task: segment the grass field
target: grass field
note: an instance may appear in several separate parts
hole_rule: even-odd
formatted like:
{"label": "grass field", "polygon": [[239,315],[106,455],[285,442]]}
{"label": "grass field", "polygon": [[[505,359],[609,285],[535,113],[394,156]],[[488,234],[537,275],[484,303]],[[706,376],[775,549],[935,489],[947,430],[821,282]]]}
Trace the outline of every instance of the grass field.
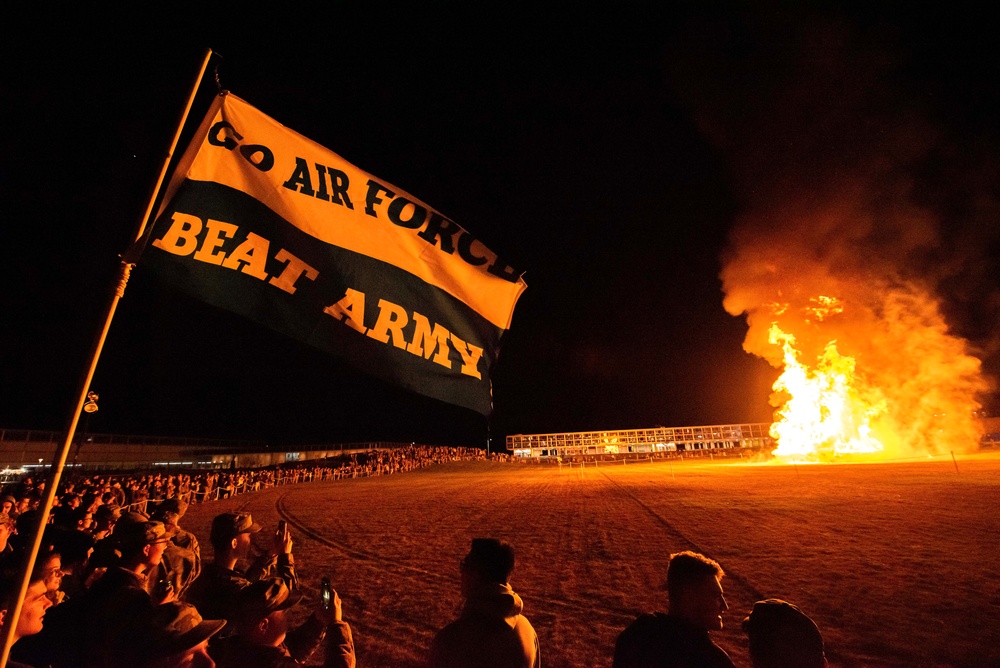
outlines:
{"label": "grass field", "polygon": [[757,599],[776,596],[794,602],[815,619],[824,635],[831,666],[1000,666],[1000,514],[1000,457],[974,456],[953,462],[950,458],[907,463],[791,466],[688,462],[569,466],[459,462],[394,476],[284,487],[191,508],[181,524],[201,537],[208,558],[208,526],[214,514],[236,508],[247,509],[269,531],[282,516],[292,524],[298,569],[307,600],[315,600],[320,577],[328,574],[344,600],[345,617],[353,626],[360,668],[423,666],[432,636],[459,611],[458,564],[473,536],[495,536],[513,543],[519,560],[511,583],[525,600],[525,613],[538,631],[545,668],[610,666],[616,636],[640,611],[665,610],[664,573],[669,553],[692,548],[719,560],[728,574],[723,582],[730,607],[724,630],[714,635],[739,666],[749,666],[740,622]]}

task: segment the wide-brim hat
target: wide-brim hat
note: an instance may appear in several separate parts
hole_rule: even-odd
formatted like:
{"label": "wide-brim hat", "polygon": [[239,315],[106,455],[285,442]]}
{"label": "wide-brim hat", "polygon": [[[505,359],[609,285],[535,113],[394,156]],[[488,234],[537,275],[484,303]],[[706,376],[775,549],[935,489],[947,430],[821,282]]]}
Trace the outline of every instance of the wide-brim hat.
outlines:
{"label": "wide-brim hat", "polygon": [[162,658],[186,651],[200,644],[220,631],[226,624],[226,620],[205,620],[193,605],[177,601],[171,601],[154,607],[137,638],[134,639],[135,650],[148,658]]}
{"label": "wide-brim hat", "polygon": [[239,618],[246,622],[255,622],[268,616],[273,612],[290,608],[298,603],[302,597],[302,592],[290,590],[281,578],[273,577],[254,582],[245,587],[238,593],[236,601]]}

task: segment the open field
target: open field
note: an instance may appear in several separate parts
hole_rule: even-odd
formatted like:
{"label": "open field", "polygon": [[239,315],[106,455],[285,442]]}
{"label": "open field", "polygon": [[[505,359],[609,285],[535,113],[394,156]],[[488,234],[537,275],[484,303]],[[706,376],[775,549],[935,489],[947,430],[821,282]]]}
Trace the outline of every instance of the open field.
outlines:
{"label": "open field", "polygon": [[362,668],[422,666],[433,635],[459,610],[458,565],[473,536],[497,536],[514,544],[519,560],[511,583],[525,600],[525,612],[539,633],[545,668],[610,666],[615,637],[640,611],[665,610],[665,592],[661,590],[668,553],[691,548],[718,559],[728,573],[723,584],[731,607],[717,640],[739,665],[749,665],[740,623],[756,599],[776,596],[794,602],[817,621],[826,639],[831,666],[1000,666],[1000,512],[1000,456],[974,456],[953,462],[944,458],[911,463],[789,466],[696,462],[563,467],[531,464],[453,463],[401,475],[284,487],[191,508],[181,524],[199,536],[208,557],[208,526],[215,513],[245,507],[269,531],[282,516],[291,522],[302,589],[315,601],[319,579],[328,574],[344,600],[345,617],[352,625]]}

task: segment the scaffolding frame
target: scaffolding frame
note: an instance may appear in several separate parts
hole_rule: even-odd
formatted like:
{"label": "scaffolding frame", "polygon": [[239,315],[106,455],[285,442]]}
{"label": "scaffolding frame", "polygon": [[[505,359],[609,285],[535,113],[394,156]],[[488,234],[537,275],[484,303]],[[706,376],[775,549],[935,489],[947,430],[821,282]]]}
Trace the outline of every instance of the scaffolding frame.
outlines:
{"label": "scaffolding frame", "polygon": [[769,432],[772,423],[741,423],[735,424],[682,427],[656,427],[644,429],[635,429],[512,435],[506,436],[506,450],[514,456],[527,458],[565,457],[600,455],[653,454],[657,453],[746,448],[756,449],[772,447],[773,442]]}

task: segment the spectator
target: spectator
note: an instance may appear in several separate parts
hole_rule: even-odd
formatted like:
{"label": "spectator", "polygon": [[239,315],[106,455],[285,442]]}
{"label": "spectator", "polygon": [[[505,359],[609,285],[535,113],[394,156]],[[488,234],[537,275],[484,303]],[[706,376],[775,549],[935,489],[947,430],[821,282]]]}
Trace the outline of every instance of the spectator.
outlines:
{"label": "spectator", "polygon": [[[13,633],[11,651],[17,650],[17,644],[22,638],[42,632],[46,611],[52,604],[47,594],[47,586],[42,578],[33,577],[30,582]],[[22,579],[21,573],[17,568],[7,567],[0,574],[0,631],[5,637],[8,632],[7,624],[13,621],[11,617],[19,596]],[[8,668],[30,668],[29,664],[17,661],[11,656],[6,664]]]}
{"label": "spectator", "polygon": [[121,515],[121,508],[115,504],[101,504],[94,513],[94,525],[91,532],[96,542],[105,538],[111,535],[115,524]]}
{"label": "spectator", "polygon": [[111,567],[84,594],[75,597],[53,609],[49,624],[24,657],[28,662],[40,665],[71,666],[90,665],[101,666],[114,665],[110,654],[116,646],[117,636],[129,621],[141,618],[149,613],[155,602],[146,589],[147,576],[159,562],[167,541],[162,523],[149,521],[130,521],[118,526],[115,535],[121,556],[117,564]]}
{"label": "spectator", "polygon": [[437,635],[432,644],[429,665],[433,668],[540,668],[540,655],[538,638],[530,622],[522,614],[523,602],[508,583],[515,564],[514,552],[511,546],[496,539],[476,538],[472,542],[470,551],[461,563],[461,591],[465,601],[460,617],[443,628]]}
{"label": "spectator", "polygon": [[9,538],[16,532],[14,519],[6,512],[0,511],[0,561],[5,560],[13,553],[13,548],[9,543]]}
{"label": "spectator", "polygon": [[300,627],[290,630],[286,611],[300,601],[300,593],[290,591],[281,578],[270,578],[250,584],[238,593],[237,599],[238,611],[236,635],[223,639],[209,649],[219,668],[290,668],[303,665],[327,637],[324,665],[329,668],[353,668],[356,664],[351,628],[342,618],[342,606],[339,596],[333,591],[329,610],[320,605]]}
{"label": "spectator", "polygon": [[157,606],[145,617],[135,620],[130,626],[129,631],[121,636],[121,642],[115,654],[117,664],[137,668],[214,668],[215,664],[208,653],[208,641],[226,625],[225,620],[204,620],[194,606],[182,602],[174,601]]}
{"label": "spectator", "polygon": [[15,521],[16,526],[14,548],[16,550],[31,545],[37,530],[39,521],[40,511],[36,509],[30,509],[24,512],[19,513]]}
{"label": "spectator", "polygon": [[[60,506],[54,509],[52,515],[52,524],[66,529],[90,532],[93,526],[93,514],[84,506],[78,504],[75,506]],[[72,497],[78,499],[80,497]]]}
{"label": "spectator", "polygon": [[683,552],[671,555],[667,571],[668,613],[642,614],[618,636],[615,649],[613,668],[734,668],[727,653],[710,640],[709,631],[722,629],[722,614],[728,609],[721,584],[724,572],[717,562],[695,552]]}
{"label": "spectator", "polygon": [[200,545],[194,534],[179,527],[179,520],[187,510],[188,503],[175,497],[161,501],[153,513],[153,519],[164,522],[166,534],[169,541],[160,564],[157,579],[173,577],[173,585],[178,597],[182,596],[189,585],[198,578],[201,572],[201,562]]}
{"label": "spectator", "polygon": [[[60,603],[66,598],[82,594],[85,588],[84,584],[90,555],[94,546],[94,538],[86,532],[61,529],[54,526],[46,527],[44,541],[46,545],[50,544],[62,559],[59,568],[60,574],[56,592],[53,593],[55,603]],[[53,572],[52,578],[56,577]]]}
{"label": "spectator", "polygon": [[95,541],[93,552],[89,561],[87,577],[93,583],[99,575],[103,574],[108,568],[117,564],[121,556],[120,533],[124,531],[127,526],[134,524],[140,524],[151,521],[147,514],[137,511],[132,511],[120,515],[114,522],[114,527],[121,527],[118,536],[112,531],[106,534],[104,538]]}
{"label": "spectator", "polygon": [[755,603],[749,616],[744,619],[742,627],[749,640],[750,657],[753,668],[825,668],[828,664],[824,651],[823,639],[816,624],[793,604],[779,599],[768,599]]}
{"label": "spectator", "polygon": [[236,594],[250,583],[272,575],[280,577],[290,589],[294,589],[297,581],[292,553],[292,540],[287,527],[274,533],[272,551],[257,558],[245,572],[237,569],[238,562],[249,558],[251,547],[251,535],[261,529],[249,513],[224,513],[214,518],[209,539],[215,550],[212,563],[204,567],[201,574],[192,584],[185,595],[185,600],[194,605],[202,615],[212,619],[225,619],[231,622],[235,620]]}
{"label": "spectator", "polygon": [[32,509],[35,505],[35,495],[31,492],[22,494],[15,509],[18,515],[22,515]]}
{"label": "spectator", "polygon": [[70,491],[63,494],[61,498],[61,505],[68,508],[75,509],[80,507],[82,503],[82,499],[78,493]]}
{"label": "spectator", "polygon": [[116,481],[109,486],[105,486],[105,493],[111,493],[114,503],[119,506],[125,506],[126,496],[125,491],[123,490],[120,482]]}
{"label": "spectator", "polygon": [[[52,545],[43,546],[42,550],[37,557],[32,576],[33,580],[42,580],[46,586],[47,594],[55,606],[65,600],[65,593],[60,590],[64,573],[62,566],[61,553]],[[50,535],[47,530],[45,539]]]}

